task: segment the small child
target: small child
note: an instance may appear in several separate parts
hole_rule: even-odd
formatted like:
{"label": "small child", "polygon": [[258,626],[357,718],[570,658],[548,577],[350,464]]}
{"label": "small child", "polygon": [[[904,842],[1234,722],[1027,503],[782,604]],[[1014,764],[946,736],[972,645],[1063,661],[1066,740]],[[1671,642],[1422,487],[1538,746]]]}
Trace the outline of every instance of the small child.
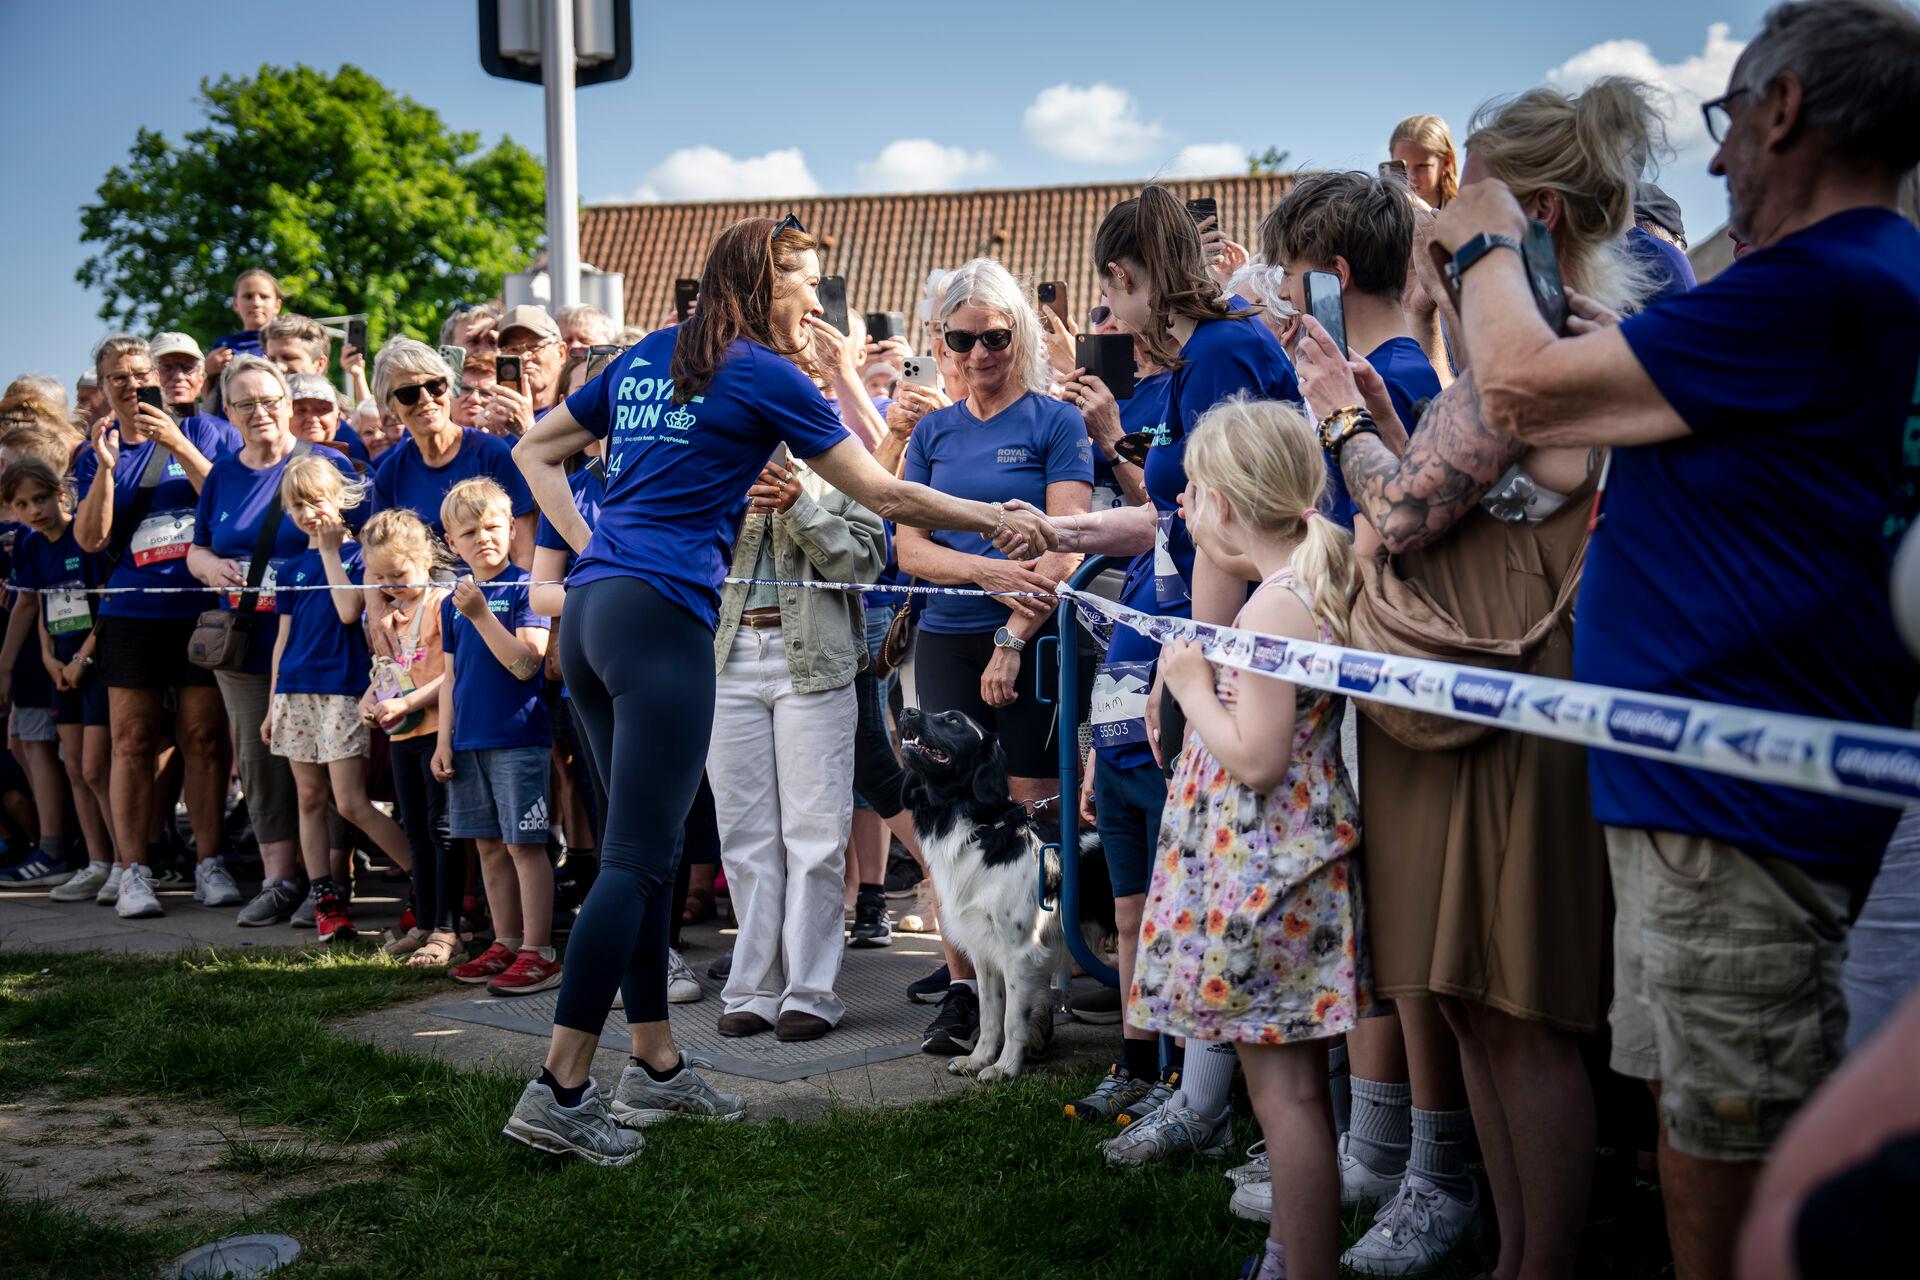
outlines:
{"label": "small child", "polygon": [[[54,901],[71,902],[95,898],[108,881],[115,855],[107,817],[111,753],[106,689],[94,673],[93,597],[88,591],[105,583],[112,567],[106,555],[82,550],[72,532],[72,499],[63,474],[41,456],[19,456],[0,479],[0,506],[26,527],[13,548],[12,585],[50,590],[47,595],[22,595],[16,605],[38,617],[36,653],[53,686],[52,714],[68,789],[88,851],[88,864],[68,878],[65,851],[54,843],[60,837],[43,830],[39,855],[46,879],[36,879],[32,861],[12,870],[11,884],[58,882],[50,893]],[[51,777],[45,761],[28,754],[29,768]],[[52,796],[64,807],[65,794]]]}
{"label": "small child", "polygon": [[397,866],[408,866],[412,858],[401,827],[370,803],[365,773],[370,730],[360,716],[359,697],[366,684],[370,656],[360,623],[362,602],[356,578],[364,569],[359,547],[352,546],[341,514],[365,500],[365,484],[349,480],[331,459],[310,455],[288,461],[280,483],[284,511],[309,539],[308,550],[285,561],[276,581],[294,587],[330,583],[336,591],[295,590],[283,593],[282,622],[271,660],[269,710],[260,732],[272,753],[288,760],[295,783],[303,861],[316,890],[316,939],[324,944],[353,938],[344,889],[331,874],[328,798],[344,819],[363,831]]}
{"label": "small child", "polygon": [[408,967],[447,969],[455,960],[459,949],[459,917],[466,886],[466,857],[449,842],[446,789],[435,781],[431,764],[438,737],[438,708],[444,661],[441,639],[441,606],[449,592],[424,586],[447,559],[428,526],[410,509],[398,506],[376,514],[362,532],[366,584],[382,597],[380,610],[392,657],[375,660],[372,682],[360,701],[362,721],[388,733],[397,814],[411,849],[416,927],[388,942],[388,955],[405,955]]}
{"label": "small child", "polygon": [[[1151,1031],[1236,1044],[1271,1163],[1271,1238],[1252,1276],[1334,1276],[1338,1271],[1340,1187],[1329,1115],[1326,1054],[1332,1040],[1350,1030],[1370,1003],[1357,868],[1357,800],[1339,752],[1344,699],[1224,666],[1216,672],[1195,643],[1174,641],[1163,648],[1163,679],[1187,717],[1188,735],[1173,775],[1143,916],[1129,1020]],[[1210,409],[1189,437],[1185,455],[1189,483],[1179,503],[1197,547],[1218,562],[1251,564],[1262,577],[1234,625],[1267,634],[1336,644],[1345,640],[1355,567],[1351,541],[1316,511],[1327,479],[1322,451],[1302,416],[1288,405],[1235,398]]]}
{"label": "small child", "polygon": [[550,624],[531,607],[528,572],[508,560],[514,513],[507,492],[491,479],[477,476],[454,485],[443,500],[440,517],[452,550],[471,570],[442,605],[442,646],[449,660],[441,683],[439,737],[432,763],[434,776],[449,784],[450,835],[475,839],[496,932],[495,941],[482,955],[449,971],[459,982],[482,983],[495,995],[527,994],[558,986],[562,969],[550,941],[554,878],[547,858],[549,722],[542,694],[542,672]]}

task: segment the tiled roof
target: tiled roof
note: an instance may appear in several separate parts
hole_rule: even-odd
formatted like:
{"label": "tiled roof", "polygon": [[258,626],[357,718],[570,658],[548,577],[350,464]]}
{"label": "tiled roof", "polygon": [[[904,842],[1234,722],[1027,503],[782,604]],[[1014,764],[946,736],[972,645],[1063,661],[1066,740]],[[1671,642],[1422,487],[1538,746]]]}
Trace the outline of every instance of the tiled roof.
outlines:
{"label": "tiled roof", "polygon": [[[1077,325],[1097,300],[1089,248],[1101,217],[1116,203],[1139,192],[1138,184],[1107,184],[902,195],[860,195],[748,201],[590,206],[582,211],[581,257],[603,270],[623,273],[627,323],[651,329],[672,306],[674,279],[699,276],[709,246],[721,230],[742,217],[794,214],[822,241],[824,270],[847,277],[850,309],[856,312],[905,311],[915,350],[925,350],[925,336],[914,310],[928,271],[984,255],[1000,259],[1023,283],[1063,279]],[[1179,199],[1214,196],[1227,234],[1246,245],[1259,221],[1292,184],[1292,176],[1263,174],[1166,183]]]}

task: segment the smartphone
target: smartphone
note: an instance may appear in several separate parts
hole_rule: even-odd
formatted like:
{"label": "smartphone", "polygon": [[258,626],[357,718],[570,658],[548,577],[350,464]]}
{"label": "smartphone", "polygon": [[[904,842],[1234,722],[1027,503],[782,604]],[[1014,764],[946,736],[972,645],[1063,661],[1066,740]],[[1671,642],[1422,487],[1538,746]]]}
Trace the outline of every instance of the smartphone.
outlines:
{"label": "smartphone", "polygon": [[1215,197],[1201,197],[1185,201],[1186,211],[1197,227],[1202,224],[1209,218],[1215,218],[1217,228],[1217,202]]}
{"label": "smartphone", "polygon": [[1067,297],[1067,286],[1062,281],[1046,281],[1038,283],[1036,291],[1039,304],[1052,310],[1060,320],[1062,327],[1070,331],[1073,326],[1068,314]]}
{"label": "smartphone", "polygon": [[367,325],[364,317],[352,317],[347,320],[345,344],[363,355],[367,354]]}
{"label": "smartphone", "polygon": [[866,313],[865,320],[869,341],[879,343],[894,338],[904,338],[906,334],[906,324],[903,312]]}
{"label": "smartphone", "polygon": [[678,321],[684,324],[690,315],[699,293],[699,280],[690,278],[677,278],[675,282],[674,304]]}
{"label": "smartphone", "polygon": [[136,392],[138,404],[149,405],[164,413],[168,413],[160,386],[140,386]]}
{"label": "smartphone", "polygon": [[451,344],[438,346],[438,352],[458,379],[463,379],[467,352],[465,347]]}
{"label": "smartphone", "polygon": [[1075,364],[1102,381],[1116,400],[1127,400],[1133,397],[1135,368],[1132,336],[1128,334],[1083,334],[1076,337]]}
{"label": "smartphone", "polygon": [[1308,271],[1304,278],[1307,310],[1325,329],[1338,350],[1344,355],[1348,349],[1348,345],[1340,280],[1338,274],[1322,271]]}
{"label": "smartphone", "polygon": [[1529,219],[1528,231],[1523,244],[1523,258],[1536,303],[1543,317],[1557,335],[1565,336],[1570,310],[1549,227],[1539,220]]}
{"label": "smartphone", "polygon": [[1123,435],[1114,442],[1114,453],[1119,459],[1138,467],[1144,467],[1153,438],[1150,432],[1142,431]]}
{"label": "smartphone", "polygon": [[1379,176],[1383,179],[1396,179],[1403,184],[1409,183],[1409,176],[1407,164],[1401,160],[1390,160],[1379,163],[1378,170]]}
{"label": "smartphone", "polygon": [[909,356],[904,360],[903,379],[905,383],[930,389],[937,389],[939,384],[938,363],[934,356]]}
{"label": "smartphone", "polygon": [[502,354],[496,357],[496,382],[518,391],[522,390],[522,356]]}
{"label": "smartphone", "polygon": [[821,310],[821,318],[839,332],[845,335],[849,329],[849,315],[847,297],[846,279],[841,276],[823,276],[816,291]]}

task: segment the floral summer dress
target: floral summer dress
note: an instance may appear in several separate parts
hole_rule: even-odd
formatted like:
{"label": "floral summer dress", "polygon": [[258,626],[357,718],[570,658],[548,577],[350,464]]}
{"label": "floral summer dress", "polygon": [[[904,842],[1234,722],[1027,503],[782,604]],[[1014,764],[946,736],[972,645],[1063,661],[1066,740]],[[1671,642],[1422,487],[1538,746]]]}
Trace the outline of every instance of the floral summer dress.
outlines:
{"label": "floral summer dress", "polygon": [[[1371,1003],[1358,876],[1358,802],[1340,753],[1340,728],[1346,699],[1303,687],[1297,691],[1292,765],[1282,785],[1264,796],[1230,776],[1196,735],[1190,735],[1172,777],[1144,910],[1128,1019],[1135,1027],[1210,1040],[1280,1044],[1330,1037],[1350,1030]],[[1236,711],[1239,670],[1220,667],[1216,687],[1223,706]],[[1312,608],[1312,596],[1287,569],[1262,582],[1259,591],[1282,585]],[[1320,622],[1319,638],[1331,644],[1331,632]]]}

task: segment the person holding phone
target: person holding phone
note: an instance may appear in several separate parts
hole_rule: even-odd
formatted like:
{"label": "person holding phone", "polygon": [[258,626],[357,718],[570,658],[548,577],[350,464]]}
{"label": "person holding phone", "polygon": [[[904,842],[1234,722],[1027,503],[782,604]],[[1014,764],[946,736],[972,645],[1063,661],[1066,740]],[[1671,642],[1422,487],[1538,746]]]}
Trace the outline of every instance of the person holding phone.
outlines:
{"label": "person holding phone", "polygon": [[[553,527],[582,555],[570,576],[561,642],[563,671],[603,782],[612,779],[600,867],[571,935],[546,1065],[524,1091],[504,1131],[509,1138],[604,1165],[629,1164],[641,1147],[641,1135],[614,1122],[614,1111],[643,1123],[670,1114],[737,1115],[742,1103],[707,1086],[681,1056],[666,1018],[668,920],[677,840],[703,773],[715,714],[714,635],[730,538],[744,514],[745,495],[780,440],[831,486],[885,519],[983,534],[1009,555],[1043,554],[1055,541],[1044,517],[1001,502],[963,501],[892,477],[850,435],[795,359],[809,346],[821,273],[817,244],[793,215],[743,219],[719,234],[700,279],[705,304],[683,325],[651,334],[535,424],[514,452]],[[622,993],[634,1054],[608,1109],[589,1073],[616,986]],[[574,504],[564,464],[595,438],[608,439],[608,484],[599,519],[590,531]],[[835,393],[845,401],[862,395],[851,360],[831,369]]]}
{"label": "person holding phone", "polygon": [[[230,740],[224,710],[212,673],[187,662],[186,651],[197,615],[213,603],[212,594],[189,591],[176,594],[114,593],[102,599],[97,627],[97,677],[107,688],[115,765],[109,783],[109,816],[121,860],[99,897],[126,916],[161,915],[148,864],[155,761],[161,741],[164,704],[171,693],[175,705],[173,738],[185,763],[184,796],[198,856],[194,886],[202,901],[237,903],[239,892],[217,857],[222,847]],[[74,522],[74,539],[88,552],[109,552],[116,559],[108,587],[196,587],[185,561],[193,539],[199,493],[216,458],[239,447],[239,433],[222,419],[201,416],[177,422],[161,408],[150,346],[133,335],[117,334],[105,339],[95,351],[95,367],[114,415],[93,425],[92,448],[79,454],[72,475],[81,498]],[[153,403],[141,401],[141,388],[153,388]]]}
{"label": "person holding phone", "polygon": [[[478,424],[492,434],[516,439],[561,399],[560,373],[569,353],[559,326],[544,308],[529,303],[510,308],[502,317],[498,326],[499,342],[495,384],[483,392]],[[510,380],[506,375],[513,371],[508,359],[518,364],[519,378]]]}

